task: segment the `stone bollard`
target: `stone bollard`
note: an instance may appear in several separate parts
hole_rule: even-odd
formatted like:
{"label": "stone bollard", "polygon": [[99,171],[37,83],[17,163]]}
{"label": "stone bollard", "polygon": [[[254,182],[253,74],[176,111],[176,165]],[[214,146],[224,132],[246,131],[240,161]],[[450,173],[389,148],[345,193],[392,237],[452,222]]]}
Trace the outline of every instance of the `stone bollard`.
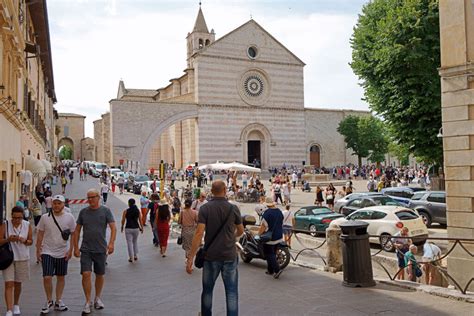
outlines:
{"label": "stone bollard", "polygon": [[338,226],[336,227],[331,227],[327,228],[326,232],[327,250],[326,254],[327,262],[325,269],[327,271],[335,273],[341,271],[342,271],[342,265],[343,261],[342,256],[342,242],[340,237],[341,235],[341,230]]}

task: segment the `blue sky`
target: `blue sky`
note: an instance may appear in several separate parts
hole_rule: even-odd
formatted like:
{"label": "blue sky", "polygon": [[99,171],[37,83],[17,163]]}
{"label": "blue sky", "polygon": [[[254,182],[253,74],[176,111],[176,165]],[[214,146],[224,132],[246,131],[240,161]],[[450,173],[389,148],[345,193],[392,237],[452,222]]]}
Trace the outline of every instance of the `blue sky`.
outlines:
{"label": "blue sky", "polygon": [[[169,79],[180,76],[186,65],[186,33],[192,30],[200,1],[175,0],[48,0],[48,9],[56,90],[58,101],[55,108],[60,112],[72,112],[86,115],[86,136],[93,136],[92,122],[109,109],[108,101],[116,96],[118,81],[123,78],[126,87],[156,89],[167,85]],[[367,104],[361,100],[363,92],[349,66],[351,55],[349,40],[361,9],[366,0],[315,0],[311,1],[255,0],[203,0],[202,7],[208,27],[215,29],[217,39],[249,20],[250,16],[295,54],[305,62],[305,107],[367,109]]]}

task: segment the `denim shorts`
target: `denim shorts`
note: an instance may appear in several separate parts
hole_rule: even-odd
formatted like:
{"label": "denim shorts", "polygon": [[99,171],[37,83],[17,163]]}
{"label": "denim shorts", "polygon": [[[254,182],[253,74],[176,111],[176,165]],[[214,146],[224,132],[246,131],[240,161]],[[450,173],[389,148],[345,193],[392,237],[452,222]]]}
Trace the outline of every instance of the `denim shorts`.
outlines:
{"label": "denim shorts", "polygon": [[95,274],[100,275],[104,275],[105,273],[105,265],[107,257],[108,256],[104,253],[81,252],[80,262],[81,270],[81,274],[84,272],[90,272],[94,271]]}
{"label": "denim shorts", "polygon": [[290,235],[292,231],[292,226],[288,225],[283,225],[283,234],[288,235]]}

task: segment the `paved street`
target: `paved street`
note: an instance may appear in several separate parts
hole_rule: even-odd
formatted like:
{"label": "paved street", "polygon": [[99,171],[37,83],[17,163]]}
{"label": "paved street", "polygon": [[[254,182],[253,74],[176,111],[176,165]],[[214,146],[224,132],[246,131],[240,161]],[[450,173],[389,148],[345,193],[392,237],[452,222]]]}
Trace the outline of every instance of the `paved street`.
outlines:
{"label": "paved street", "polygon": [[[240,264],[240,315],[363,315],[375,314],[462,315],[472,315],[473,305],[441,298],[386,285],[381,285],[368,289],[354,289],[341,286],[341,276],[330,274],[290,265],[278,281],[263,274],[265,265],[263,261],[256,261],[249,264]],[[173,237],[170,243],[168,258],[160,258],[157,248],[151,246],[151,234],[149,226],[140,238],[140,248],[139,261],[131,265],[127,260],[125,240],[123,235],[117,236],[116,253],[109,258],[103,299],[106,306],[105,310],[92,312],[97,315],[196,315],[200,307],[201,271],[197,270],[190,276],[184,272],[184,253]],[[22,315],[38,315],[44,300],[41,278],[41,268],[32,257],[31,264],[31,280],[24,285],[21,303]],[[75,258],[71,261],[64,297],[65,304],[69,305],[70,311],[61,314],[79,314],[84,302],[79,271],[79,261]],[[97,185],[97,180],[89,178],[88,183],[75,181],[65,195],[69,198],[84,198],[87,189]],[[224,315],[225,303],[222,282],[218,280],[215,291],[215,315]],[[113,210],[117,221],[125,205],[120,199],[111,196],[109,205]],[[0,313],[6,312],[3,302],[0,306]],[[59,192],[56,186],[54,194]]]}

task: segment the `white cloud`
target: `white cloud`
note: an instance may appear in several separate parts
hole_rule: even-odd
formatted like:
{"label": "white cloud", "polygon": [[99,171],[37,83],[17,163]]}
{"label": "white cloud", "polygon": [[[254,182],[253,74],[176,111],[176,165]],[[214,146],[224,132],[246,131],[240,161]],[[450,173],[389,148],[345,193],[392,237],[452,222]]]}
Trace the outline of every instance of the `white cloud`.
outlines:
{"label": "white cloud", "polygon": [[[197,12],[196,5],[189,5],[179,9],[163,6],[151,6],[147,1],[147,9],[140,9],[140,1],[130,7],[130,3],[121,3],[114,0],[94,1],[76,0],[65,3],[58,1],[49,2],[52,49],[56,91],[59,102],[56,106],[59,112],[77,112],[86,115],[86,136],[93,136],[92,121],[99,118],[101,113],[108,111],[108,101],[116,96],[118,81],[122,78],[128,88],[147,88],[154,89],[167,85],[169,79],[180,76],[186,65],[186,34],[192,29]],[[357,15],[310,12],[277,12],[273,10],[267,14],[263,7],[250,7],[250,3],[233,1],[225,4],[218,2],[202,8],[209,28],[214,28],[219,38],[247,21],[252,13],[255,20],[307,64],[305,68],[305,103],[307,107],[346,108],[367,109],[366,104],[361,101],[362,91],[348,64],[351,58],[349,40]]]}

